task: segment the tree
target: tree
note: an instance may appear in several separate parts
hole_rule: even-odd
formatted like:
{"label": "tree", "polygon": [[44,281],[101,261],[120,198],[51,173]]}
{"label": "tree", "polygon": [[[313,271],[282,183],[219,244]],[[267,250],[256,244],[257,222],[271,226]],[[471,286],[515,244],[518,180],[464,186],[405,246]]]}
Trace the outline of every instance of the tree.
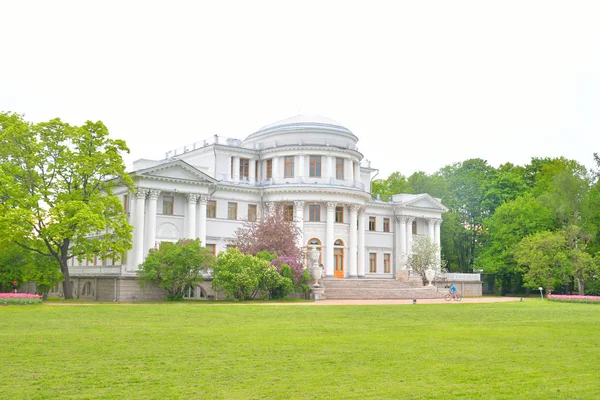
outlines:
{"label": "tree", "polygon": [[483,245],[480,255],[476,262],[476,266],[487,273],[492,273],[496,275],[496,280],[501,287],[503,295],[512,288],[521,286],[522,280],[522,272],[515,260],[514,255],[515,247],[521,240],[529,235],[548,230],[555,230],[558,226],[557,218],[553,211],[530,195],[527,195],[500,205],[495,211],[493,215],[485,219],[483,223],[484,233],[482,237]]}
{"label": "tree", "polygon": [[292,279],[280,275],[275,266],[271,264],[270,257],[265,257],[265,252],[258,257],[248,254],[244,254],[234,247],[218,255],[213,274],[213,288],[217,290],[222,290],[229,297],[239,300],[247,300],[255,298],[259,294],[264,298],[270,298],[274,295],[279,298],[287,296],[293,288]]}
{"label": "tree", "polygon": [[436,244],[431,242],[431,239],[427,236],[415,238],[412,249],[412,254],[409,255],[408,260],[408,264],[414,272],[421,274],[424,286],[428,281],[426,277],[426,270],[430,268],[440,271],[444,268],[445,264],[439,257],[439,246]]}
{"label": "tree", "polygon": [[162,242],[157,249],[151,249],[146,259],[140,266],[138,277],[141,281],[155,284],[166,291],[169,300],[182,300],[187,288],[194,287],[203,280],[203,273],[207,273],[214,263],[214,257],[208,249],[201,247],[199,239],[192,240],[188,239],[181,239],[176,243]]}
{"label": "tree", "polygon": [[548,290],[552,290],[558,285],[562,285],[567,283],[567,278],[571,276],[569,257],[565,235],[561,232],[555,232],[543,231],[525,238],[516,246],[515,255],[517,263],[523,268],[524,274],[524,285],[532,289],[539,287],[544,287]]}
{"label": "tree", "polygon": [[132,227],[128,224],[121,202],[112,192],[117,185],[133,185],[132,179],[126,174],[121,152],[129,152],[124,141],[110,139],[108,130],[102,122],[87,122],[81,126],[72,126],[57,119],[35,124],[24,121],[22,116],[12,113],[0,113],[0,235],[24,248],[56,261],[64,277],[63,285],[65,298],[72,298],[72,288],[67,263],[72,257],[120,258],[130,248]]}
{"label": "tree", "polygon": [[292,219],[288,217],[282,204],[278,203],[270,210],[265,210],[257,221],[254,222],[248,221],[235,231],[233,245],[239,249],[242,253],[247,254],[255,255],[262,251],[267,251],[271,253],[276,253],[280,256],[291,257],[297,260],[302,260],[302,251],[297,245],[302,233]]}

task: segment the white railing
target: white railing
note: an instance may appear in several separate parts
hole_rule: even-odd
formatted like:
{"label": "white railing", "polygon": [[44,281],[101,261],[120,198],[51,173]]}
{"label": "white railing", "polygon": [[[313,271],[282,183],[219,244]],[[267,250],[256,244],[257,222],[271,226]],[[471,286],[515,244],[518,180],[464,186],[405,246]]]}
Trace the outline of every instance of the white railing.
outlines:
{"label": "white railing", "polygon": [[71,266],[69,269],[70,274],[75,275],[121,275],[122,266]]}
{"label": "white railing", "polygon": [[266,187],[278,185],[288,185],[292,184],[336,186],[355,188],[360,190],[364,190],[364,183],[352,180],[344,180],[332,178],[316,177],[305,177],[277,178],[273,178],[266,180],[260,180],[258,181],[244,177],[235,182],[229,174],[220,174],[218,177],[221,182],[238,185],[247,186]]}
{"label": "white railing", "polygon": [[450,281],[456,281],[460,282],[461,281],[470,282],[477,281],[481,281],[481,276],[480,274],[472,273],[443,273],[445,274],[440,274],[439,273],[438,278]]}

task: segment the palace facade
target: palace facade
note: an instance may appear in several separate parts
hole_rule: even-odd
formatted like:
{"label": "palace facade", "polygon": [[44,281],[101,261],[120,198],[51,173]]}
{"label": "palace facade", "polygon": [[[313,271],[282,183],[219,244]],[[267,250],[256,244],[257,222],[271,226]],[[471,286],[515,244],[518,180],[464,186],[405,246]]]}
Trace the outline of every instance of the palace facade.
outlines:
{"label": "palace facade", "polygon": [[[126,188],[116,194],[120,196],[134,230],[133,248],[123,260],[85,260],[81,263],[73,259],[71,269],[73,276],[120,277],[134,276],[138,267],[150,250],[163,241],[176,241],[182,238],[199,238],[202,244],[216,254],[227,249],[235,230],[247,220],[254,221],[273,204],[282,203],[302,232],[301,246],[318,246],[327,277],[343,279],[364,278],[394,279],[399,270],[405,270],[413,241],[419,236],[428,236],[435,244],[440,244],[440,227],[443,212],[448,211],[441,201],[426,194],[395,194],[390,201],[380,201],[371,195],[371,181],[377,171],[357,148],[358,139],[349,129],[330,119],[312,116],[297,116],[268,125],[240,140],[216,136],[166,153],[163,160],[140,159],[134,163],[132,174],[135,185],[133,192]],[[114,292],[118,291],[116,278]]]}

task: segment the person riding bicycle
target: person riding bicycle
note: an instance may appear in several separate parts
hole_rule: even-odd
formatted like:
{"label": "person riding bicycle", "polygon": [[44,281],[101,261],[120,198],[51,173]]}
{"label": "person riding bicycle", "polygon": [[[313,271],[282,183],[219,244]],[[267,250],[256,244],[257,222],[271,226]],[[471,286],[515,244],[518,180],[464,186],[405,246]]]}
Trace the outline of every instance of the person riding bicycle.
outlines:
{"label": "person riding bicycle", "polygon": [[453,283],[449,289],[449,291],[452,296],[452,297],[456,297],[457,293],[457,289]]}

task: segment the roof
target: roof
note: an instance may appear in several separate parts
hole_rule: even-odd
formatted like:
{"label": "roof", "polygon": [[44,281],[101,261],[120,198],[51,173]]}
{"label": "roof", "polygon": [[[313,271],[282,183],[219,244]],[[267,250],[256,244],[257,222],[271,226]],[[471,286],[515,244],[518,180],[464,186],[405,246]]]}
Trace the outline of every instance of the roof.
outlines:
{"label": "roof", "polygon": [[313,129],[322,129],[346,133],[353,135],[351,131],[336,121],[323,116],[307,115],[298,115],[293,117],[278,121],[274,123],[265,126],[248,136],[246,140],[267,134],[275,132],[295,131]]}

